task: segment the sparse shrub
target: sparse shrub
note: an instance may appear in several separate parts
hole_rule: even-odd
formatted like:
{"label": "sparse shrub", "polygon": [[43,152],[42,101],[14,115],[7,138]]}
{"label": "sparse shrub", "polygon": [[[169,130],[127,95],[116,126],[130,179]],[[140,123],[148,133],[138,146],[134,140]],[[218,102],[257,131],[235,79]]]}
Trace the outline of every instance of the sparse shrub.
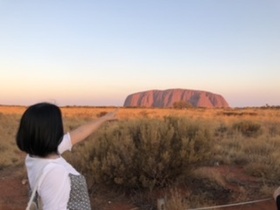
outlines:
{"label": "sparse shrub", "polygon": [[97,114],[96,115],[97,117],[101,117],[107,114],[109,112],[103,111],[102,111]]}
{"label": "sparse shrub", "polygon": [[185,175],[186,170],[190,169],[189,165],[193,163],[198,163],[209,157],[209,150],[212,136],[207,127],[202,124],[182,118],[168,117],[163,120],[149,119],[120,122],[114,126],[106,127],[99,134],[94,144],[90,140],[84,147],[82,152],[85,158],[86,164],[79,164],[80,167],[85,167],[84,170],[88,175],[93,174],[90,178],[95,182],[121,186],[125,188],[145,188],[152,189],[157,186],[164,186],[173,181],[180,176]]}
{"label": "sparse shrub", "polygon": [[267,124],[267,126],[266,126],[268,131],[267,131],[270,136],[272,137],[279,136],[280,134],[280,124],[278,123],[269,122],[265,124]]}
{"label": "sparse shrub", "polygon": [[238,131],[242,133],[242,135],[246,136],[247,137],[255,137],[261,134],[261,126],[260,124],[249,121],[241,121],[233,124],[233,129]]}
{"label": "sparse shrub", "polygon": [[4,114],[0,113],[0,151],[1,155],[0,162],[0,170],[3,169],[12,165],[16,165],[24,162],[22,158],[19,154],[19,150],[16,145],[15,138],[16,132],[17,126],[18,128],[19,115],[11,114]]}
{"label": "sparse shrub", "polygon": [[180,100],[182,101],[179,101],[173,103],[173,108],[178,109],[190,108],[194,106],[189,102],[185,101]]}
{"label": "sparse shrub", "polygon": [[170,191],[170,195],[166,196],[164,200],[165,202],[165,208],[168,210],[185,210],[188,206],[186,201],[186,197],[185,193],[181,192],[177,189],[171,189]]}
{"label": "sparse shrub", "polygon": [[[207,201],[214,201],[218,204],[223,204],[229,201],[231,196],[231,190],[226,188],[222,185],[219,184],[221,183],[217,183],[216,180],[212,180],[207,178],[203,179],[199,178],[195,178],[191,181],[190,185],[191,184],[193,189],[192,194],[190,197],[195,196],[200,196],[200,198],[204,197],[204,200]],[[191,197],[190,200],[191,201],[192,201]]]}
{"label": "sparse shrub", "polygon": [[259,115],[255,112],[242,112],[234,110],[232,111],[223,111],[219,113],[218,114],[218,115],[233,116],[247,116],[245,115],[250,116],[255,116]]}
{"label": "sparse shrub", "polygon": [[148,113],[149,114],[146,110],[142,110],[144,111],[139,112],[139,115],[143,117],[148,117]]}
{"label": "sparse shrub", "polygon": [[279,166],[280,158],[279,148],[280,144],[280,140],[279,136],[274,138],[259,138],[255,140],[257,141],[251,142],[247,142],[247,144],[243,146],[244,153],[248,154],[247,155],[248,163],[246,167],[246,171],[250,174],[257,177],[261,177],[265,180],[277,180],[278,184],[279,183],[280,175],[280,170],[278,166]]}
{"label": "sparse shrub", "polygon": [[220,124],[215,130],[215,136],[219,136],[223,137],[224,135],[228,133],[229,129],[228,126],[227,126],[224,124]]}

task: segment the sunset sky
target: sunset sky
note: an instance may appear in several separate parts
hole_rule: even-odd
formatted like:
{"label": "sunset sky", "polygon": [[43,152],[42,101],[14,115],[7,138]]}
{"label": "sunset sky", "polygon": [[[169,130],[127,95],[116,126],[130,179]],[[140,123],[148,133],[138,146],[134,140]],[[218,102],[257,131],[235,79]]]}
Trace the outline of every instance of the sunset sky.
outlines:
{"label": "sunset sky", "polygon": [[9,105],[29,105],[36,102],[47,101],[61,105],[122,106],[127,95],[136,92],[154,89],[160,90],[177,88],[208,91],[222,95],[231,107],[262,106],[267,105],[280,105],[280,0],[274,0],[104,0],[100,1],[92,0],[0,0],[0,104]]}

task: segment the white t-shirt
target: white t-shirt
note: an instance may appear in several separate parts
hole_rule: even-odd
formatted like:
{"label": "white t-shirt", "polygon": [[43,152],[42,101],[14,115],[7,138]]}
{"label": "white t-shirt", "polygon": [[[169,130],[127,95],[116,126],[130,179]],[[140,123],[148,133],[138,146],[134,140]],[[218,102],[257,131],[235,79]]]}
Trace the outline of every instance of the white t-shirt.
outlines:
{"label": "white t-shirt", "polygon": [[[43,177],[41,183],[38,183],[38,187],[37,191],[40,196],[42,200],[44,210],[66,210],[68,201],[69,200],[71,187],[70,182],[69,173],[76,175],[80,175],[64,158],[60,156],[59,158],[53,159],[34,157],[27,155],[25,162],[27,170],[28,177],[31,189],[32,191],[37,181],[42,175]],[[70,136],[69,132],[63,136],[63,139],[58,148],[59,155],[68,150],[71,151],[72,145]]]}

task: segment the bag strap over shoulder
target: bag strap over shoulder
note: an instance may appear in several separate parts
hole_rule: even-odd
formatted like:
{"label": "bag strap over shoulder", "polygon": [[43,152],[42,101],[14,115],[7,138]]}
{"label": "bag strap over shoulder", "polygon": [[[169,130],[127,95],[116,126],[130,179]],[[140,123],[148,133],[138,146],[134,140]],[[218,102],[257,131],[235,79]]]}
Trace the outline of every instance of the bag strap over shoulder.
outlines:
{"label": "bag strap over shoulder", "polygon": [[31,210],[31,207],[36,193],[39,185],[40,183],[41,185],[42,181],[47,173],[47,171],[51,169],[53,167],[47,167],[51,165],[51,163],[48,163],[47,165],[42,168],[44,169],[42,169],[40,174],[41,174],[38,178],[34,187],[30,198],[28,204],[26,208],[26,210]]}
{"label": "bag strap over shoulder", "polygon": [[30,210],[31,206],[35,196],[38,186],[39,182],[41,182],[43,177],[43,175],[40,175],[40,176],[37,181],[34,187],[30,198],[28,204],[26,208],[26,210]]}

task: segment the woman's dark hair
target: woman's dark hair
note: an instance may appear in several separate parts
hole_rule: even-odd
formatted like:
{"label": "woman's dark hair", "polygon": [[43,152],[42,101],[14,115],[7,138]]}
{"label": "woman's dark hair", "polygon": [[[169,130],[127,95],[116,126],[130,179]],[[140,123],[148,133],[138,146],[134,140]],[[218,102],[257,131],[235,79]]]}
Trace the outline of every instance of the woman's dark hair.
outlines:
{"label": "woman's dark hair", "polygon": [[53,153],[57,153],[58,146],[62,139],[64,133],[63,128],[62,116],[61,113],[60,108],[53,104],[47,103],[39,103],[29,107],[24,113],[21,119],[19,127],[16,138],[17,146],[18,144],[19,149],[31,155],[42,157],[46,157],[48,155]]}

